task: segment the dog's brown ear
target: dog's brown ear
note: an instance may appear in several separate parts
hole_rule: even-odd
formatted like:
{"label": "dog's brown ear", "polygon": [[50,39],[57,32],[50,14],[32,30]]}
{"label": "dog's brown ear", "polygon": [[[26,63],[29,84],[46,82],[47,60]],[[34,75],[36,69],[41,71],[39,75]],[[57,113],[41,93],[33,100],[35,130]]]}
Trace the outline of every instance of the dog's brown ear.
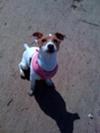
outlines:
{"label": "dog's brown ear", "polygon": [[63,39],[64,41],[65,35],[61,33],[60,32],[59,34],[58,32],[54,34],[58,39],[62,41]]}
{"label": "dog's brown ear", "polygon": [[43,37],[43,33],[39,32],[36,32],[31,35],[34,37],[36,37],[36,39],[41,39],[39,38]]}

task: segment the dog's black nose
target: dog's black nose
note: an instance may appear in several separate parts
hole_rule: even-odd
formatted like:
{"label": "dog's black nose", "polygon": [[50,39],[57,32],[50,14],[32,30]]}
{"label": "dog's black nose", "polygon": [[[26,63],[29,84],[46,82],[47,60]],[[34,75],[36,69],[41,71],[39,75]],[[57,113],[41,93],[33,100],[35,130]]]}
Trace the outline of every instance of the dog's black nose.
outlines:
{"label": "dog's black nose", "polygon": [[49,50],[53,51],[54,49],[54,45],[53,44],[49,44],[48,47]]}

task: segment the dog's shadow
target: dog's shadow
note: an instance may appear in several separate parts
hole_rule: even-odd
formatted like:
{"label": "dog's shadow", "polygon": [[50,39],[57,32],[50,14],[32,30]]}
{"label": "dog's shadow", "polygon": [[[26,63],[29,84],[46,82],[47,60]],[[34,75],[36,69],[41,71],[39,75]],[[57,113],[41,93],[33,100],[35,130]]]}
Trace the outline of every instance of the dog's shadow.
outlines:
{"label": "dog's shadow", "polygon": [[61,132],[62,133],[72,133],[73,131],[73,125],[75,120],[80,119],[79,115],[76,113],[71,113],[66,110],[65,102],[64,101],[60,94],[57,92],[54,85],[51,87],[47,85],[44,81],[37,81],[36,84],[36,88],[34,94],[35,98],[38,103],[40,107],[44,112],[46,114],[55,120]]}

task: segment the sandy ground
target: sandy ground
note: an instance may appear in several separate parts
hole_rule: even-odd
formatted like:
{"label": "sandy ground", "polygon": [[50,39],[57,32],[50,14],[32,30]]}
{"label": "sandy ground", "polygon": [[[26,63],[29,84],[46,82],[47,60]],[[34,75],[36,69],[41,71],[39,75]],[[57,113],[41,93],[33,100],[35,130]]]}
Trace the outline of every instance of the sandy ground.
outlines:
{"label": "sandy ground", "polygon": [[[43,0],[0,0],[0,133],[100,133],[100,0]],[[43,83],[37,84],[37,88],[34,96],[30,97],[26,94],[30,86],[30,82],[20,79],[18,69],[18,64],[20,61],[23,50],[23,43],[26,42],[30,43],[29,35],[36,31],[40,31],[46,33],[44,34],[50,33],[61,32],[66,35],[66,39],[62,44],[58,55],[59,63],[59,70],[57,74],[53,79],[55,87],[49,88]],[[93,116],[93,119],[91,119],[87,116],[90,112]]]}

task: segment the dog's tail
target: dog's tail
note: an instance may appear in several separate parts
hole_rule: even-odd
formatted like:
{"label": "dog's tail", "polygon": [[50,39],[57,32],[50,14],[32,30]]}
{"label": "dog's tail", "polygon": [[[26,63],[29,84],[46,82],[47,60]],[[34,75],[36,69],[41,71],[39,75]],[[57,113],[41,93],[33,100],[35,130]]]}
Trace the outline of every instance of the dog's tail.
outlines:
{"label": "dog's tail", "polygon": [[24,48],[26,49],[30,48],[29,47],[27,43],[24,43]]}

